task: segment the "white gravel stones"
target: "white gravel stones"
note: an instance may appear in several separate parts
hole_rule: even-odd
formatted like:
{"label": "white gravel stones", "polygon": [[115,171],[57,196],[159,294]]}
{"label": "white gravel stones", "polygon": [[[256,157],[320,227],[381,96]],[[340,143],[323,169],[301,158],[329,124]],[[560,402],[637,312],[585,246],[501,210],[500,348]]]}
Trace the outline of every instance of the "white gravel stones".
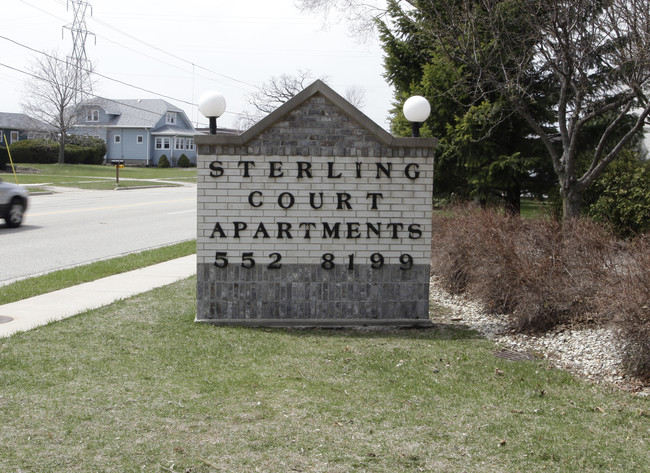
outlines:
{"label": "white gravel stones", "polygon": [[[461,295],[452,295],[444,291],[436,278],[431,278],[430,297],[432,303],[445,307],[450,311],[450,315],[439,321],[460,323],[471,327],[487,338],[495,340],[500,347],[514,351],[531,353],[549,360],[555,366],[569,371],[599,383],[611,383],[621,386],[629,384],[621,367],[621,352],[618,340],[613,332],[606,327],[573,329],[558,328],[548,333],[537,335],[516,334],[511,331],[506,316],[488,315],[481,305]],[[636,394],[646,397],[650,391],[650,387],[647,386]]]}

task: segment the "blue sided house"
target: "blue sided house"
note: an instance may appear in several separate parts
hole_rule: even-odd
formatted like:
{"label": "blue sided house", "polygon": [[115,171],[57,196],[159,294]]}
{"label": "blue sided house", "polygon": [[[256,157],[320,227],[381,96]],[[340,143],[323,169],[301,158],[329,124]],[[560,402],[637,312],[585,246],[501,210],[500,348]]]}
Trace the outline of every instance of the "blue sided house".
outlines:
{"label": "blue sided house", "polygon": [[160,156],[165,155],[173,167],[184,153],[194,165],[196,162],[196,149],[194,143],[194,136],[196,132],[189,119],[183,110],[161,99],[119,100],[97,98],[86,102],[82,106],[80,119],[71,133],[79,135],[88,135],[103,139],[107,145],[106,161],[123,160],[127,164],[136,165],[157,166]]}

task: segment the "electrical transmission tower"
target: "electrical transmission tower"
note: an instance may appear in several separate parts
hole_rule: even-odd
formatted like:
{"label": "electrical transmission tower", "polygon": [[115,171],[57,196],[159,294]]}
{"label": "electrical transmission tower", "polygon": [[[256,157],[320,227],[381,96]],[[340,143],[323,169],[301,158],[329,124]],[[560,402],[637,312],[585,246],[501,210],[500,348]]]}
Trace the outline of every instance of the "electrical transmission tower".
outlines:
{"label": "electrical transmission tower", "polygon": [[85,98],[85,96],[92,93],[92,82],[90,77],[91,69],[91,64],[87,57],[85,46],[88,35],[95,35],[88,30],[86,24],[86,13],[89,9],[92,17],[92,7],[89,2],[82,0],[68,0],[67,5],[68,11],[72,5],[73,17],[73,24],[63,27],[71,32],[73,43],[72,51],[68,58],[68,66],[73,68],[74,76],[75,104],[81,103]]}

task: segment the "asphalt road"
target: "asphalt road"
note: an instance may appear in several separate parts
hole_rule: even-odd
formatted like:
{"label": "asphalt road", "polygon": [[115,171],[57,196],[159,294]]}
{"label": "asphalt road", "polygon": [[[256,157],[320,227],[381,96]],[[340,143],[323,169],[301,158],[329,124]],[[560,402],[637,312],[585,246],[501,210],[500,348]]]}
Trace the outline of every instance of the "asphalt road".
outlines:
{"label": "asphalt road", "polygon": [[137,189],[114,191],[88,191],[73,189],[46,195],[32,195],[23,225],[17,229],[9,229],[0,219],[0,285],[19,279],[78,265],[196,238],[196,185],[182,187]]}

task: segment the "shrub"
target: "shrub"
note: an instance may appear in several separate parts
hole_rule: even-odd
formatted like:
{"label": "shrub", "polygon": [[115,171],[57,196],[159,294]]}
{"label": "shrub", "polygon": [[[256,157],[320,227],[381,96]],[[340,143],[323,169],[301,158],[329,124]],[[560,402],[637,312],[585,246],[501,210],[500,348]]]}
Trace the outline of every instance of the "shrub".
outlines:
{"label": "shrub", "polygon": [[164,154],[159,158],[157,166],[159,168],[169,168],[170,166],[169,160],[165,154]]}
{"label": "shrub", "polygon": [[650,161],[644,160],[636,153],[629,151],[621,153],[620,157],[614,161],[591,187],[586,196],[588,207],[588,215],[598,221],[607,224],[618,235],[622,237],[628,237],[650,231]]}
{"label": "shrub", "polygon": [[[58,163],[59,142],[52,140],[37,139],[39,140],[22,140],[11,145],[11,149],[12,157],[15,163],[26,163],[45,164]],[[64,161],[68,164],[102,164],[107,150],[106,145],[102,139],[92,137],[76,136],[71,136],[66,143]]]}
{"label": "shrub", "polygon": [[65,148],[65,162],[71,164],[102,164],[107,151],[106,143],[101,139],[89,136],[71,135],[68,139]]}
{"label": "shrub", "polygon": [[52,140],[37,139],[39,140],[24,140],[11,144],[11,152],[14,163],[25,163],[48,164],[58,162],[58,158],[59,142]]}
{"label": "shrub", "polygon": [[551,219],[524,220],[501,213],[464,208],[455,210],[451,215],[434,217],[434,235],[432,256],[432,271],[441,277],[446,288],[452,292],[465,292],[481,301],[490,312],[510,314],[514,328],[521,331],[547,330],[557,325],[592,317],[595,310],[594,288],[603,281],[612,258],[613,238],[600,227],[587,221],[574,222],[563,226]]}
{"label": "shrub", "polygon": [[193,167],[192,166],[192,164],[188,157],[184,154],[182,154],[179,158],[177,163],[178,167],[185,168]]}
{"label": "shrub", "polygon": [[561,324],[611,324],[620,336],[625,367],[628,373],[650,380],[650,233],[631,241],[619,240],[603,227],[587,219],[577,220],[561,224],[552,219],[521,219],[488,210],[484,211],[465,207],[448,212],[435,214],[433,220],[432,273],[439,276],[444,286],[453,293],[464,292],[480,301],[491,311],[508,314],[513,329],[527,332],[549,330]]}
{"label": "shrub", "polygon": [[650,235],[647,234],[627,244],[619,256],[619,263],[612,268],[607,284],[599,293],[600,307],[603,312],[612,318],[614,327],[620,338],[623,349],[623,361],[626,371],[634,375],[650,380]]}

